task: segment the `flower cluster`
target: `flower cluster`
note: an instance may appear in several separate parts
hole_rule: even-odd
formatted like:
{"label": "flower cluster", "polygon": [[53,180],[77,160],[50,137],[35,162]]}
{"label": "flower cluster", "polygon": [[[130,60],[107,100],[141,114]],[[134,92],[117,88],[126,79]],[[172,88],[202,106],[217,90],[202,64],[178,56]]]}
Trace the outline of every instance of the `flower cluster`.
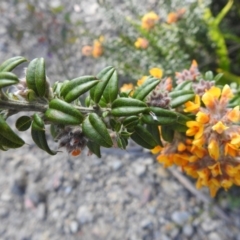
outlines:
{"label": "flower cluster", "polygon": [[[209,187],[211,196],[214,197],[221,187],[227,190],[234,184],[240,186],[240,128],[239,124],[240,118],[239,106],[232,108],[228,108],[228,103],[234,96],[229,86],[225,85],[222,89],[215,86],[213,81],[207,81],[197,78],[201,75],[198,71],[196,62],[193,63],[190,69],[176,74],[177,80],[180,83],[186,80],[193,81],[192,87],[195,93],[195,100],[186,102],[183,111],[188,114],[195,116],[193,120],[186,122],[187,130],[185,134],[175,133],[172,143],[164,142],[163,147],[158,146],[151,151],[155,154],[160,153],[156,159],[166,167],[174,165],[179,165],[184,172],[192,177],[197,179],[196,187],[199,188],[205,186]],[[199,88],[201,85],[201,92]]]}

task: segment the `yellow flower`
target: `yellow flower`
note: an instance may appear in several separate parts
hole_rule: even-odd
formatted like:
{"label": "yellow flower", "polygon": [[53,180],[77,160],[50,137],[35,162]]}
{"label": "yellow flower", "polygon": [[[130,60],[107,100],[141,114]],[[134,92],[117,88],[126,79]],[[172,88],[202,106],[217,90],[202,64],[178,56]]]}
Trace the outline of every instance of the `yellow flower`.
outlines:
{"label": "yellow flower", "polygon": [[224,189],[226,192],[233,184],[233,182],[229,179],[225,179],[221,181],[221,185]]}
{"label": "yellow flower", "polygon": [[211,166],[208,166],[208,167],[211,171],[212,176],[215,177],[219,175],[223,175],[222,174],[221,166],[219,162],[217,162],[217,163]]}
{"label": "yellow flower", "polygon": [[142,25],[141,25],[143,29],[149,30],[154,27],[156,23],[159,19],[159,16],[154,12],[152,11],[146,14],[142,17]]}
{"label": "yellow flower", "polygon": [[208,123],[210,119],[209,114],[204,113],[204,112],[199,111],[196,115],[196,121],[200,123],[204,124]]}
{"label": "yellow flower", "polygon": [[189,101],[184,104],[186,108],[185,107],[184,112],[193,112],[193,113],[199,110],[200,106],[200,97],[201,96],[197,95],[196,94],[194,102]]}
{"label": "yellow flower", "polygon": [[186,145],[184,143],[180,142],[177,147],[179,152],[182,152],[186,150]]}
{"label": "yellow flower", "polygon": [[214,125],[212,126],[212,130],[216,131],[217,133],[222,134],[225,130],[229,128],[230,127],[228,127],[221,122],[223,121],[219,121]]}
{"label": "yellow flower", "polygon": [[225,156],[228,155],[234,157],[236,157],[238,152],[238,150],[233,144],[227,143],[226,144],[224,148],[224,152]]}
{"label": "yellow flower", "polygon": [[137,85],[140,86],[146,81],[147,77],[148,76],[144,76],[137,81]]}
{"label": "yellow flower", "polygon": [[163,72],[163,70],[159,68],[153,68],[149,70],[150,73],[153,77],[158,78],[162,78]]}
{"label": "yellow flower", "polygon": [[136,48],[141,49],[146,49],[148,47],[149,43],[147,40],[148,39],[142,38],[137,38],[137,39],[134,44]]}
{"label": "yellow flower", "polygon": [[186,131],[186,135],[189,136],[194,136],[195,140],[196,139],[200,138],[203,134],[203,130],[204,128],[203,124],[200,123],[196,121],[188,121],[187,123],[186,121],[186,125],[189,129]]}
{"label": "yellow flower", "polygon": [[225,166],[225,170],[227,174],[231,177],[234,177],[236,174],[237,176],[238,170],[237,168],[232,166],[233,165],[228,164]]}
{"label": "yellow flower", "polygon": [[174,164],[174,160],[172,155],[170,154],[168,155],[159,155],[157,158],[157,159],[159,162],[164,164],[164,167],[168,167],[173,165]]}
{"label": "yellow flower", "polygon": [[226,84],[223,88],[222,91],[221,96],[221,100],[227,98],[225,99],[229,100],[234,96],[231,89],[230,89],[229,85]]}
{"label": "yellow flower", "polygon": [[123,84],[123,85],[120,89],[121,92],[126,92],[131,91],[135,88],[134,87],[132,83],[126,84],[127,83]]}
{"label": "yellow flower", "polygon": [[239,112],[239,106],[234,107],[231,111],[230,110],[227,114],[227,116],[230,121],[234,122],[238,122],[239,120],[240,115]]}
{"label": "yellow flower", "polygon": [[220,187],[220,185],[219,180],[218,180],[214,178],[213,178],[208,182],[208,186],[210,190],[210,193],[211,197],[215,197],[216,194]]}
{"label": "yellow flower", "polygon": [[155,148],[151,149],[151,152],[154,154],[156,154],[160,152],[163,148],[160,146],[156,146]]}
{"label": "yellow flower", "polygon": [[208,148],[209,154],[214,160],[218,160],[220,155],[219,146],[218,142],[214,139],[211,139],[209,145],[208,143]]}
{"label": "yellow flower", "polygon": [[100,40],[95,40],[93,45],[93,49],[92,54],[94,58],[96,58],[100,57],[103,53],[103,48],[102,44]]}
{"label": "yellow flower", "polygon": [[215,106],[216,102],[221,94],[221,89],[214,86],[210,88],[207,92],[203,94],[202,99],[202,100],[206,107],[211,108],[213,108]]}

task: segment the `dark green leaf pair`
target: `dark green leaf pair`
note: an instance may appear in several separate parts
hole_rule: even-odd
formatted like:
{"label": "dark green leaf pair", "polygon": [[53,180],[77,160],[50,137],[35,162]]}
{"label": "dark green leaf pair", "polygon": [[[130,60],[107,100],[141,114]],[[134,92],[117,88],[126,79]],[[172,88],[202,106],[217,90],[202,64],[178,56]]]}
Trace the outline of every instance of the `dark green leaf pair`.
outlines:
{"label": "dark green leaf pair", "polygon": [[176,108],[176,107],[180,106],[186,102],[194,99],[195,95],[193,91],[191,90],[174,90],[173,92],[169,93],[169,97],[170,96],[172,100],[171,101],[171,106],[172,108]]}
{"label": "dark green leaf pair", "polygon": [[96,76],[98,80],[100,80],[92,89],[91,87],[90,94],[91,98],[95,103],[99,103],[102,97],[103,97],[106,103],[110,103],[114,101],[117,97],[118,93],[118,78],[116,70],[113,67],[109,66],[104,69]]}
{"label": "dark green leaf pair", "polygon": [[76,78],[70,81],[65,82],[62,86],[61,89],[61,95],[64,99],[67,102],[71,102],[77,99],[83,94],[89,90],[96,85],[99,81],[96,77],[92,76],[84,76],[82,77]]}
{"label": "dark green leaf pair", "polygon": [[113,143],[111,138],[105,125],[101,118],[96,114],[94,113],[90,113],[87,118],[83,121],[82,128],[84,134],[88,139],[97,144],[104,147],[108,148],[112,147]]}
{"label": "dark green leaf pair", "polygon": [[147,78],[145,82],[135,90],[132,97],[136,99],[143,100],[144,100],[144,99],[160,82],[160,80],[156,78],[150,77],[148,78]]}
{"label": "dark green leaf pair", "polygon": [[77,125],[83,122],[83,117],[82,113],[70,104],[65,102],[65,101],[58,99],[54,99],[50,101],[49,105],[49,109],[45,112],[45,116],[46,118],[54,123],[68,125]]}
{"label": "dark green leaf pair", "polygon": [[43,58],[35,58],[29,63],[26,74],[26,79],[28,88],[33,90],[37,95],[38,96],[43,97],[46,95],[47,89],[46,90],[47,84],[46,80],[45,67],[45,62]]}
{"label": "dark green leaf pair", "polygon": [[18,148],[24,145],[25,142],[16,134],[15,134],[6,122],[2,116],[1,114],[0,117],[0,149],[2,150],[6,150],[12,148]]}
{"label": "dark green leaf pair", "polygon": [[143,112],[147,110],[147,105],[143,102],[141,100],[130,98],[118,98],[112,103],[112,107],[111,114],[116,117],[136,115]]}
{"label": "dark green leaf pair", "polygon": [[0,65],[0,72],[9,72],[11,71],[16,67],[22,63],[27,61],[26,59],[20,56],[16,56],[18,57],[14,57],[7,60]]}

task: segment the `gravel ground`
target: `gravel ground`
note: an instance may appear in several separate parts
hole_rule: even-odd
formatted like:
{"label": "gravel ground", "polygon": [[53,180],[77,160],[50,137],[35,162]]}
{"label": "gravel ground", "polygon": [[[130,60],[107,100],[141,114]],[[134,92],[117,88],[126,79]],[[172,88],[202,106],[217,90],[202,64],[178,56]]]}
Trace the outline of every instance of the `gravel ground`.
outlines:
{"label": "gravel ground", "polygon": [[[209,204],[208,197],[201,197],[209,194],[204,190],[198,195],[193,194],[186,185],[181,183],[173,176],[172,172],[165,169],[155,161],[152,155],[138,147],[132,145],[127,151],[113,150],[103,150],[103,156],[100,160],[94,156],[87,156],[84,152],[80,157],[74,158],[64,152],[52,157],[36,148],[27,132],[22,135],[28,145],[14,151],[0,152],[0,239],[7,240],[58,240],[65,239],[102,240],[119,240],[170,240],[174,239],[215,240],[240,239],[240,219],[238,209],[230,210],[227,199]],[[29,58],[47,56],[47,50],[28,35],[23,37],[28,39],[28,44],[18,43],[6,34],[8,17],[14,19],[14,12],[9,8],[13,1],[1,1],[0,8],[3,13],[0,17],[2,24],[0,28],[0,42],[1,60],[14,55],[23,55]],[[104,23],[101,19],[102,14],[95,1],[91,0],[79,4],[81,12],[74,18],[84,18],[91,26],[96,27],[96,22],[91,21],[92,17],[100,21],[97,30],[101,27],[110,28],[109,24]],[[48,61],[48,72],[54,80],[60,78],[59,63],[56,56],[52,56]],[[82,58],[78,74],[86,74],[93,65],[93,72],[101,67],[103,63],[95,64],[89,59]],[[10,14],[6,15],[6,9],[10,9]],[[50,3],[56,5],[56,0]],[[72,69],[75,75],[77,70]],[[229,221],[223,218],[227,216]]]}

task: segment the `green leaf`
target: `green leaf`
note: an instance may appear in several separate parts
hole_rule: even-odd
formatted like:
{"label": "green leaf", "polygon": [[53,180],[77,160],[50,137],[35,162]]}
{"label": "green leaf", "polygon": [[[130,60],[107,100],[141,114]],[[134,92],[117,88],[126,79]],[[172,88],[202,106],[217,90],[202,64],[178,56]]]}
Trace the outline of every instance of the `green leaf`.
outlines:
{"label": "green leaf", "polygon": [[188,101],[193,100],[195,96],[195,94],[185,94],[187,95],[183,95],[175,98],[171,101],[171,107],[174,108],[175,108],[183,104]]}
{"label": "green leaf", "polygon": [[164,140],[168,142],[172,142],[174,135],[174,130],[170,127],[172,126],[163,126],[165,127],[161,127],[161,135]]}
{"label": "green leaf", "polygon": [[[2,116],[1,114],[0,117],[0,136],[2,136],[3,145],[0,141],[0,145],[5,146],[9,148],[9,147],[13,148],[17,148],[23,146],[25,142],[15,133],[13,131],[6,122]],[[4,138],[6,142],[4,145]],[[11,146],[12,143],[12,147]]]}
{"label": "green leaf", "polygon": [[170,117],[166,116],[161,116],[163,117],[157,116],[155,116],[143,114],[141,119],[142,119],[143,122],[147,124],[156,125],[168,125],[173,123],[176,122],[177,116],[175,116],[175,118]]}
{"label": "green leaf", "polygon": [[22,63],[27,61],[26,59],[20,56],[16,56],[16,57],[11,58],[3,62],[0,66],[0,72],[9,72],[11,71],[16,67]]}
{"label": "green leaf", "polygon": [[33,119],[31,131],[32,138],[36,145],[41,149],[45,151],[51,155],[55,155],[57,152],[58,151],[54,151],[49,148],[46,138],[45,133],[44,127],[44,123],[42,119],[37,115],[35,115],[37,116]]}
{"label": "green leaf", "polygon": [[159,132],[159,127],[156,125],[148,124],[146,128],[147,128],[147,129],[150,133],[154,139],[158,144],[158,145],[163,146],[161,139],[160,130]]}
{"label": "green leaf", "polygon": [[184,90],[175,90],[169,93],[169,95],[172,99],[185,95],[189,94],[193,94],[194,92],[191,90],[186,90],[182,89]]}
{"label": "green leaf", "polygon": [[87,142],[87,147],[88,147],[90,151],[98,157],[101,158],[101,156],[100,145],[94,142],[90,141]]}
{"label": "green leaf", "polygon": [[83,117],[82,113],[70,104],[65,102],[65,101],[58,99],[52,99],[49,104],[49,108],[45,113],[45,117],[49,120],[55,123],[67,125],[77,125],[83,122]]}
{"label": "green leaf", "polygon": [[111,138],[105,125],[101,118],[95,113],[90,113],[88,117],[84,120],[82,126],[83,132],[87,138],[88,138],[92,141],[100,145],[100,146],[107,147],[107,148],[112,147],[113,143]]}
{"label": "green leaf", "polygon": [[213,72],[211,71],[207,71],[205,74],[205,80],[212,81],[214,78]]}
{"label": "green leaf", "polygon": [[63,96],[66,102],[71,102],[78,98],[94,86],[100,81],[95,78],[97,77],[91,76],[81,76],[83,77],[76,78],[67,82],[62,86],[61,91],[61,96]]}
{"label": "green leaf", "polygon": [[126,117],[123,121],[123,125],[127,128],[134,128],[139,122],[139,117],[135,116],[128,116],[130,117]]}
{"label": "green leaf", "polygon": [[143,102],[137,99],[129,98],[117,98],[112,104],[112,108],[111,113],[112,115],[117,117],[124,116],[129,116],[136,115],[145,111],[148,109],[146,104]]}
{"label": "green leaf", "polygon": [[154,138],[151,134],[147,129],[140,125],[139,125],[135,127],[134,131],[131,136],[132,141],[133,140],[139,145],[143,147],[148,149],[152,149],[159,144],[154,140]]}
{"label": "green leaf", "polygon": [[18,118],[15,124],[17,129],[20,131],[25,131],[29,129],[31,125],[32,119],[28,116],[22,116]]}
{"label": "green leaf", "polygon": [[26,73],[26,80],[28,88],[34,91],[37,95],[38,96],[42,97],[46,95],[46,86],[47,88],[45,69],[45,62],[43,58],[34,58],[29,64]]}
{"label": "green leaf", "polygon": [[144,83],[135,90],[132,97],[136,99],[143,100],[144,100],[144,99],[160,82],[160,80],[156,78],[150,77],[144,82]]}
{"label": "green leaf", "polygon": [[193,82],[189,80],[188,80],[186,81],[185,81],[179,84],[175,87],[174,92],[180,90],[191,90],[192,88],[192,84]]}
{"label": "green leaf", "polygon": [[[93,99],[95,103],[98,103],[103,95],[108,83],[112,77],[113,73],[114,75],[115,69],[113,67],[109,66],[104,69],[99,73],[98,73],[97,77],[100,81],[95,87],[91,88],[90,93],[91,98]],[[112,81],[116,81],[114,78]],[[108,93],[104,94],[106,95],[107,94],[108,96]],[[112,98],[113,97],[114,99],[114,96],[110,97]]]}
{"label": "green leaf", "polygon": [[117,144],[120,149],[126,149],[126,147],[128,144],[128,142],[126,138],[122,136],[117,136]]}
{"label": "green leaf", "polygon": [[117,98],[118,94],[118,84],[119,86],[118,78],[116,70],[114,70],[113,74],[111,76],[105,89],[103,93],[103,96],[105,100],[107,103],[111,103]]}
{"label": "green leaf", "polygon": [[17,84],[19,82],[18,77],[14,74],[10,72],[0,72],[0,88],[1,88],[12,85]]}
{"label": "green leaf", "polygon": [[45,66],[45,62],[43,58],[39,58],[38,60],[37,58],[35,73],[35,82],[37,90],[37,94],[42,97],[45,96],[46,90],[46,81]]}

